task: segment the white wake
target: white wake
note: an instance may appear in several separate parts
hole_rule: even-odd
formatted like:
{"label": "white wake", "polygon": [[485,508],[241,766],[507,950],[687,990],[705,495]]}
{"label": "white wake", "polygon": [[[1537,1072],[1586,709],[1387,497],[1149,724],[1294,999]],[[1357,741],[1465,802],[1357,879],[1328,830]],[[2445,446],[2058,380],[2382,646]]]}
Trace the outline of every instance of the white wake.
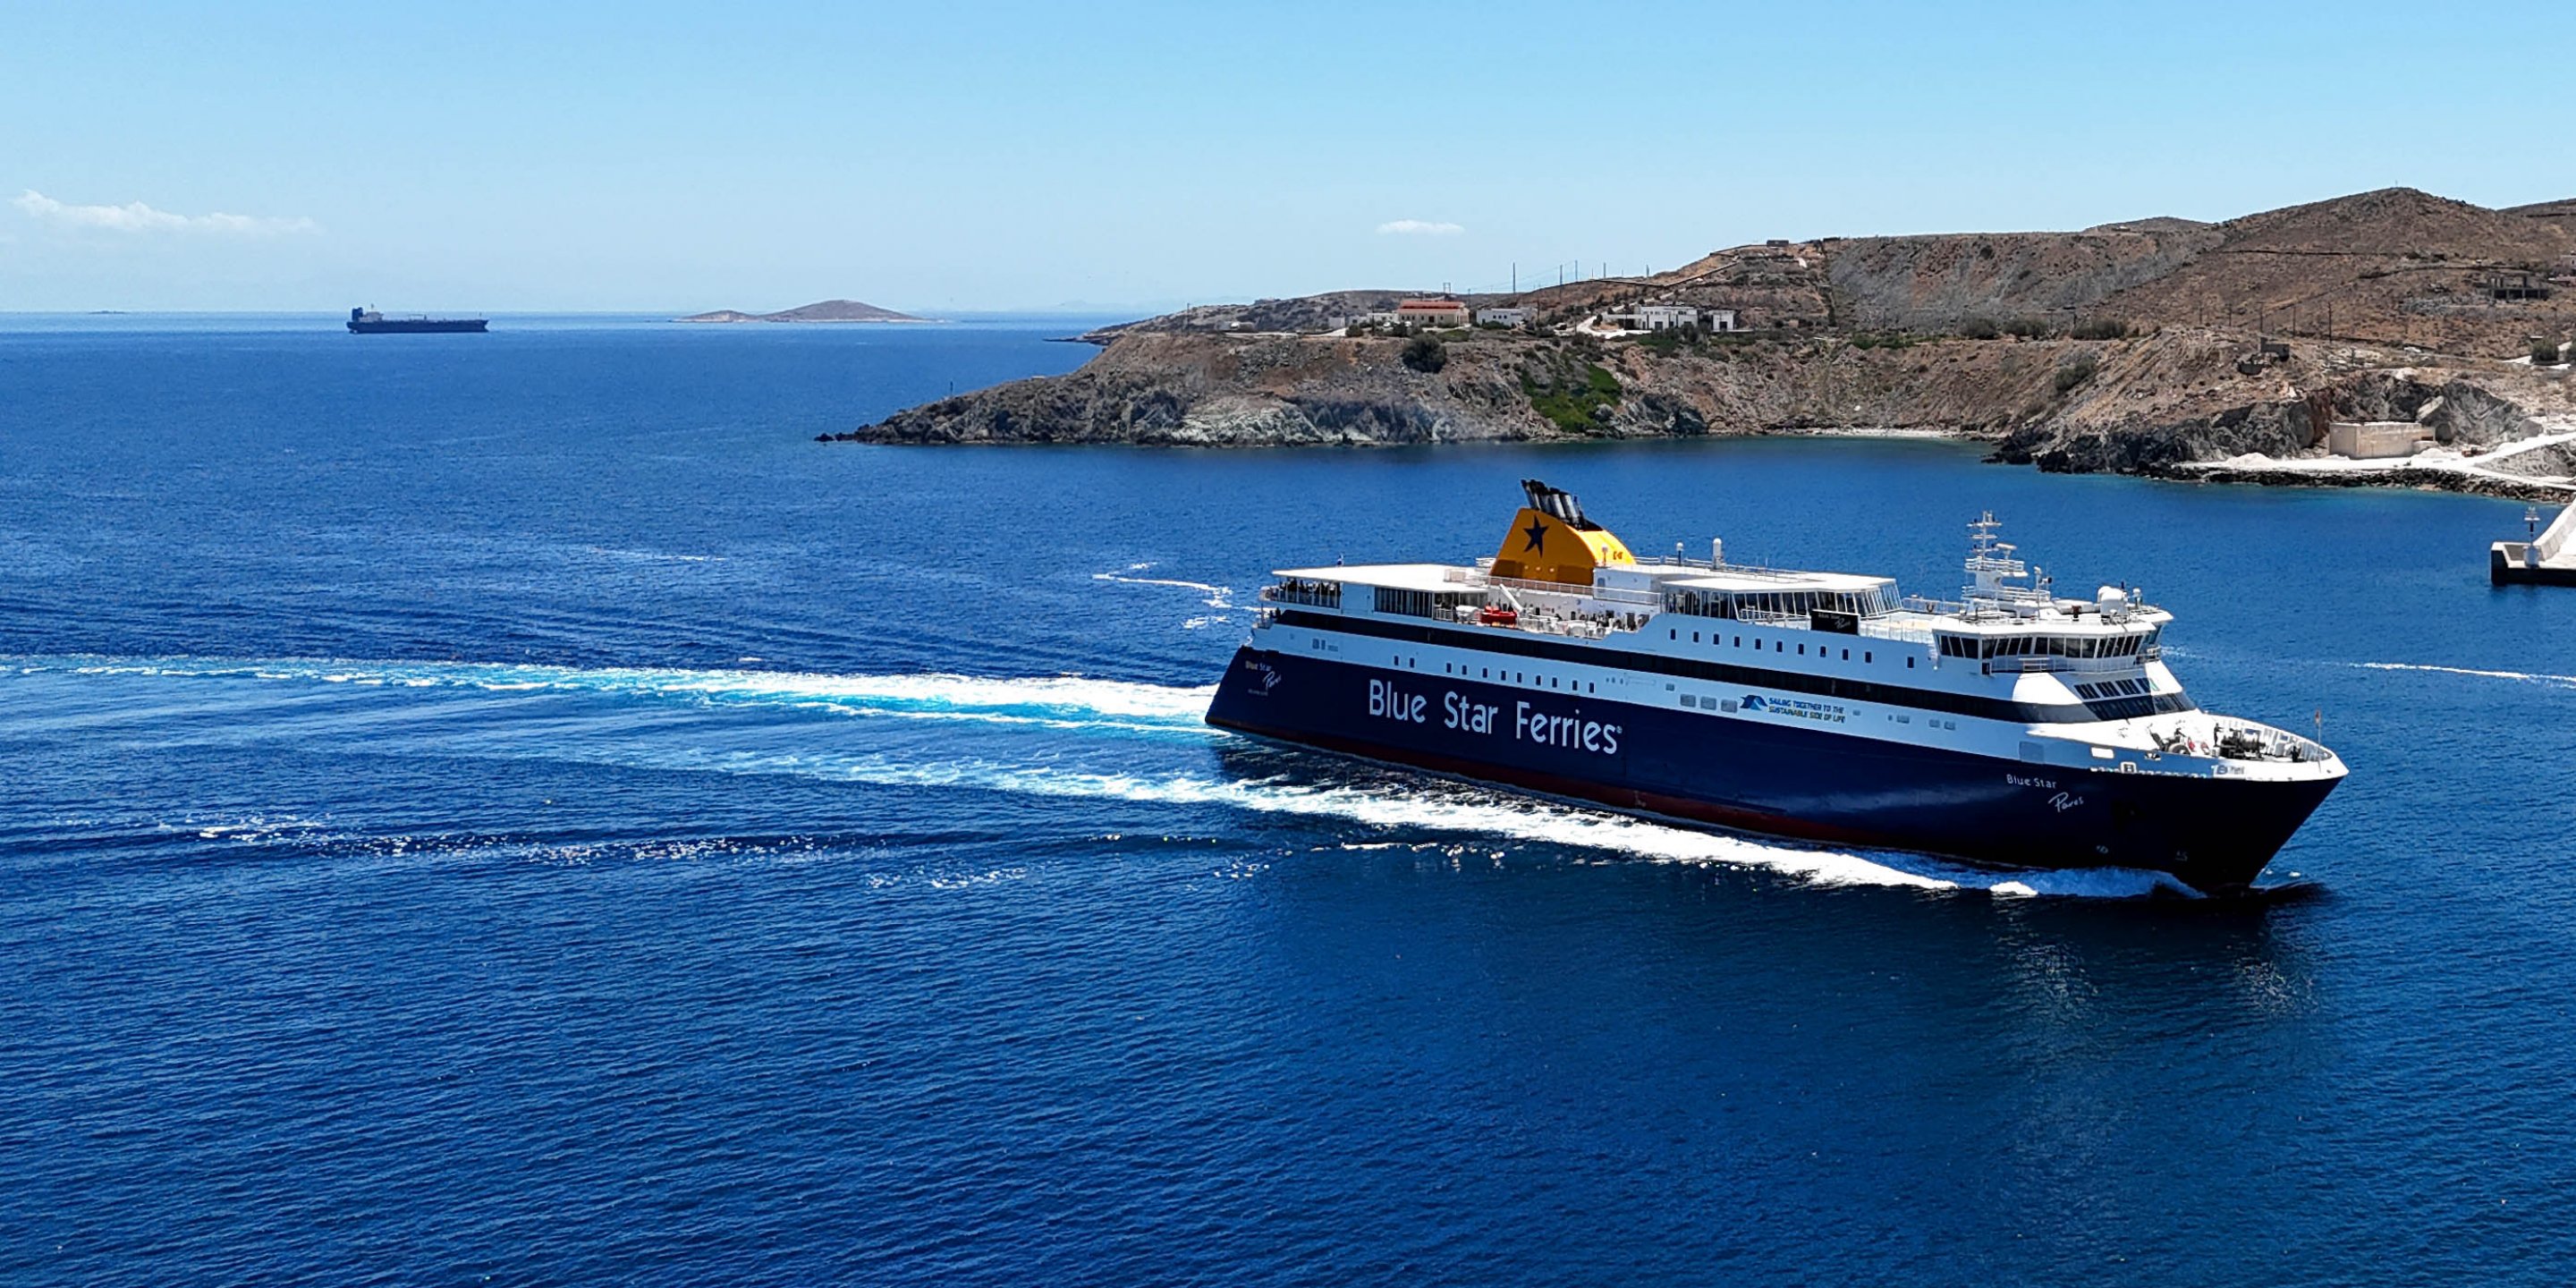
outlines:
{"label": "white wake", "polygon": [[2364,669],[2390,671],[2436,673],[2572,687],[2576,687],[2576,675],[2568,675],[2468,668],[2425,664],[2412,664],[2377,662],[2352,663]]}
{"label": "white wake", "polygon": [[[715,752],[698,747],[614,739],[523,747],[512,753],[624,767],[802,776],[891,787],[955,788],[1033,796],[1220,808],[1339,821],[1392,831],[1570,846],[1640,859],[1765,869],[1824,885],[1983,890],[2006,896],[2131,897],[2182,888],[2165,874],[2130,870],[1998,873],[1923,856],[1805,846],[1709,832],[1427,778],[1403,787],[1315,785],[1210,775],[1196,770],[1107,772],[979,759],[931,760],[833,753]],[[17,658],[7,662],[22,673],[61,671],[80,675],[250,679],[368,687],[645,696],[704,702],[817,707],[859,714],[984,720],[1074,730],[1134,730],[1222,739],[1201,720],[1215,687],[1166,686],[1086,677],[978,677],[944,673],[844,675],[728,669],[588,668],[491,663],[316,660]]]}
{"label": "white wake", "polygon": [[60,669],[78,674],[259,679],[376,687],[469,688],[495,692],[557,692],[690,698],[713,702],[796,704],[891,713],[1042,717],[1115,718],[1133,727],[1196,728],[1215,691],[1214,686],[1164,686],[1077,676],[995,678],[942,673],[848,675],[728,669],[585,668],[497,663],[169,658],[21,660],[21,669]]}

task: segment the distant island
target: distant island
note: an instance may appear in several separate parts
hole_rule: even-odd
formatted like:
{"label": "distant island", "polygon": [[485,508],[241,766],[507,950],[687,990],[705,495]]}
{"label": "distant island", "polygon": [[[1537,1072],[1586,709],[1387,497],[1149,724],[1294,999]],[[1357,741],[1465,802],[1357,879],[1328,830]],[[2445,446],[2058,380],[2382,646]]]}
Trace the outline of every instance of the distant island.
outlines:
{"label": "distant island", "polygon": [[2576,496],[2576,199],[2495,210],[2397,187],[2208,223],[2146,217],[2073,232],[1967,233],[1778,240],[1729,248],[1653,276],[1578,279],[1500,295],[1358,290],[1194,308],[1089,332],[1103,351],[1080,370],[943,398],[829,438],[870,443],[1402,444],[1915,431],[1986,442],[1999,462],[2216,481],[2424,486],[2557,501]]}
{"label": "distant island", "polygon": [[678,318],[674,321],[688,323],[923,323],[931,320],[848,299],[833,299],[772,313],[756,314],[727,309]]}

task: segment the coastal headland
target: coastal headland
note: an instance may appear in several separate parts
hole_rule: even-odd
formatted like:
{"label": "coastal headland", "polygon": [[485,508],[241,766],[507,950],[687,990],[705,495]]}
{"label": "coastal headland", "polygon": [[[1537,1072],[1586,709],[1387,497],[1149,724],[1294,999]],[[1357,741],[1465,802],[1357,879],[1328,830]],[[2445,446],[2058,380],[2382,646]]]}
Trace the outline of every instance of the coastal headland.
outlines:
{"label": "coastal headland", "polygon": [[2576,405],[2567,362],[2576,325],[2576,200],[2497,210],[2397,187],[2211,223],[2159,217],[2064,233],[1941,234],[1778,241],[1721,250],[1665,274],[1579,281],[1508,295],[1441,297],[1381,289],[1193,308],[1084,335],[1103,350],[1082,369],[943,398],[827,440],[880,443],[1095,443],[1236,446],[1542,441],[1913,430],[1991,443],[1995,460],[2066,472],[2113,471],[2205,480],[2427,486],[2552,501],[2576,494]]}
{"label": "coastal headland", "polygon": [[756,314],[727,309],[676,318],[676,322],[709,324],[758,323],[922,323],[930,320],[854,300],[834,299],[764,314]]}

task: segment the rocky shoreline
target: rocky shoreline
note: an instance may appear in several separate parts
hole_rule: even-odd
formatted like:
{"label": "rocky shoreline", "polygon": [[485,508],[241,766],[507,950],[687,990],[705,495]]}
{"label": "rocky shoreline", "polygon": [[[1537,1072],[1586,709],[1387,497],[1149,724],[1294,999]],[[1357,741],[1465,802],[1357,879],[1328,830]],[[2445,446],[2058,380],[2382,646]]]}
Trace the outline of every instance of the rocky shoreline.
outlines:
{"label": "rocky shoreline", "polygon": [[[2491,211],[2398,189],[2213,225],[2157,220],[2074,233],[1865,239],[1731,250],[1658,278],[1574,284],[1513,298],[1534,320],[1517,329],[1460,328],[1413,336],[1332,324],[1392,294],[1361,292],[1195,309],[1092,333],[1102,352],[1080,370],[941,399],[825,440],[890,444],[1083,443],[1224,447],[1590,441],[1828,431],[1911,431],[1992,443],[1994,460],[2059,472],[2120,472],[2194,481],[2440,488],[2557,501],[2576,491],[2576,458],[2522,447],[2576,427],[2567,363],[2534,364],[2532,336],[2576,329],[2576,289],[2469,306],[2461,293],[2492,280],[2499,255],[2576,266],[2576,237],[2551,216]],[[1603,334],[1594,321],[1611,307],[1648,298],[1728,300],[1754,330]],[[2314,469],[2339,425],[2398,426],[2447,466]],[[2274,309],[2210,304],[2232,291],[2306,301]]]}

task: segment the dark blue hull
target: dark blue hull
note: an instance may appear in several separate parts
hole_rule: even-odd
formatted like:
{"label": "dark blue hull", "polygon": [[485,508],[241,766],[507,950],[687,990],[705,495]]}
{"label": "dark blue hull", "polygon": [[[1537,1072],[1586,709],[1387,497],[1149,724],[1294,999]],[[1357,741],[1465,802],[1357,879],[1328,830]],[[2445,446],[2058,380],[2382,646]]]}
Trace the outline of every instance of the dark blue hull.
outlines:
{"label": "dark blue hull", "polygon": [[2069,768],[1861,737],[1800,719],[1733,719],[1440,676],[1426,676],[1245,647],[1235,656],[1206,717],[1214,726],[1678,820],[1812,841],[1923,852],[1980,863],[2033,868],[2115,867],[2165,871],[2199,891],[2228,891],[2248,885],[2333,788],[2336,779],[2279,782]]}
{"label": "dark blue hull", "polygon": [[352,320],[346,324],[351,332],[361,334],[403,333],[481,333],[487,330],[487,319],[389,319],[377,321]]}

